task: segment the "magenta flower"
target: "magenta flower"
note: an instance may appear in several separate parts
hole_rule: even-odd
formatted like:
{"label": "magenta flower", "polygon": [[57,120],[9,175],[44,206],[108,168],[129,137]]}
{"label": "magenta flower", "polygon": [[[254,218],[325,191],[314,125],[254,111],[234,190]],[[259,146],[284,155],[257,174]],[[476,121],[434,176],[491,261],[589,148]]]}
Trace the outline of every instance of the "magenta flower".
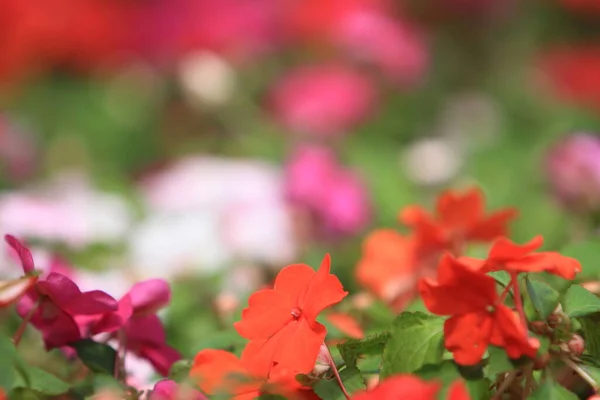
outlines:
{"label": "magenta flower", "polygon": [[568,137],[553,147],[548,153],[546,160],[546,170],[547,178],[556,196],[565,206],[578,211],[591,211],[600,209],[600,136],[584,133],[576,133]]}
{"label": "magenta flower", "polygon": [[170,286],[166,281],[159,279],[152,279],[135,284],[119,301],[117,309],[107,313],[96,315],[90,318],[80,317],[77,320],[80,330],[90,335],[94,335],[102,333],[110,333],[114,339],[119,340],[123,339],[128,350],[143,358],[148,360],[161,375],[166,376],[172,364],[182,357],[178,352],[166,344],[166,335],[161,321],[155,314],[160,309],[169,303],[171,296]]}
{"label": "magenta flower", "polygon": [[208,400],[208,397],[196,390],[181,385],[171,380],[165,379],[157,382],[149,396],[149,400]]}
{"label": "magenta flower", "polygon": [[344,168],[338,161],[332,151],[324,147],[306,146],[297,149],[286,166],[286,192],[291,202],[307,209],[314,215],[322,231],[327,234],[340,235],[352,235],[361,231],[369,223],[371,211],[369,196],[365,186],[361,180],[355,173]]}
{"label": "magenta flower", "polygon": [[279,82],[272,93],[273,111],[276,117],[286,129],[297,133],[327,136],[338,135],[346,133],[368,116],[374,107],[376,100],[376,92],[371,81],[362,74],[344,66],[325,65],[322,66],[303,67],[292,71]]}
{"label": "magenta flower", "polygon": [[[17,311],[22,318],[27,319],[41,332],[47,349],[63,346],[82,338],[79,328],[75,320],[79,316],[85,316],[111,312],[117,309],[117,301],[102,291],[81,292],[75,283],[67,277],[59,273],[52,272],[46,277],[38,280],[36,284],[22,297],[17,305]],[[29,250],[13,236],[8,235],[4,238],[11,248],[18,254],[25,275],[31,275],[35,269],[34,261]]]}

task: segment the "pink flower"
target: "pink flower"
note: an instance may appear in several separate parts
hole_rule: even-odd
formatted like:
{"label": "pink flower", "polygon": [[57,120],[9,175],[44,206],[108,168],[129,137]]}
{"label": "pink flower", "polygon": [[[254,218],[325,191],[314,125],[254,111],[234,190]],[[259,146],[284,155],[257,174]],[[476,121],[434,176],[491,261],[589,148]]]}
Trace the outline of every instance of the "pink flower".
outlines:
{"label": "pink flower", "polygon": [[[47,349],[63,346],[82,338],[79,328],[75,320],[79,316],[84,316],[110,312],[117,309],[117,302],[109,295],[101,291],[81,292],[73,281],[60,273],[50,272],[47,277],[38,280],[34,287],[27,292],[17,305],[17,311],[22,318],[27,318],[42,334]],[[30,251],[14,237],[7,235],[4,239],[15,251],[19,256],[23,270],[26,275],[33,273],[35,266]]]}
{"label": "pink flower", "polygon": [[546,171],[548,180],[554,192],[560,201],[568,207],[581,211],[590,210],[597,210],[600,206],[600,136],[584,133],[578,133],[570,136],[554,146],[549,152],[546,159]]}
{"label": "pink flower", "polygon": [[112,337],[118,340],[124,338],[124,342],[128,349],[140,357],[148,360],[161,375],[166,376],[172,364],[181,358],[178,352],[166,344],[166,335],[161,321],[155,314],[160,309],[169,303],[171,295],[170,287],[166,281],[159,279],[152,279],[135,284],[128,293],[123,296],[119,301],[117,310],[95,316],[91,318],[79,318],[77,321],[81,330],[92,335],[103,333],[111,333]]}
{"label": "pink flower", "polygon": [[149,396],[149,400],[207,400],[208,398],[200,392],[191,388],[186,387],[171,380],[165,379],[157,382]]}
{"label": "pink flower", "polygon": [[367,77],[347,67],[336,65],[317,66],[303,67],[292,71],[279,82],[272,93],[273,112],[282,125],[291,131],[298,133],[331,136],[346,133],[370,114],[376,100],[376,93],[372,83]]}
{"label": "pink flower", "polygon": [[287,195],[292,202],[310,210],[315,216],[325,233],[334,234],[351,235],[361,231],[370,221],[370,203],[366,187],[357,175],[341,166],[333,153],[325,147],[306,146],[298,149],[287,164]]}

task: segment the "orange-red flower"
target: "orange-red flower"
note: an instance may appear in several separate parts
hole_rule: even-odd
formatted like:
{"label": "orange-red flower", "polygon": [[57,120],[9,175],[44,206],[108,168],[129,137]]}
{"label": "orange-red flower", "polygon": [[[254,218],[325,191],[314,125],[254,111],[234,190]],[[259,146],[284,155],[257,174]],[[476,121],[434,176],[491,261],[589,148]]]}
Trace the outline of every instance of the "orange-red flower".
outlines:
{"label": "orange-red flower", "polygon": [[201,351],[196,355],[190,372],[190,376],[204,393],[210,395],[225,394],[236,400],[252,400],[265,393],[284,395],[288,399],[319,399],[310,388],[301,386],[295,379],[296,374],[291,371],[280,368],[274,368],[268,377],[261,373],[265,371],[257,370],[254,363],[246,358],[239,359],[234,355],[223,350],[206,349]]}
{"label": "orange-red flower", "polygon": [[326,314],[326,320],[342,333],[348,337],[355,339],[363,339],[365,335],[363,330],[358,321],[349,314],[336,312]]}
{"label": "orange-red flower", "polygon": [[347,295],[337,277],[330,273],[330,256],[326,255],[318,271],[304,264],[289,265],[281,270],[275,280],[274,288],[255,292],[249,299],[249,305],[242,313],[242,320],[233,324],[240,335],[251,340],[243,351],[243,358],[251,359],[258,371],[264,372],[265,376],[276,364],[280,368],[293,370],[307,374],[314,366],[320,347],[326,337],[326,328],[316,321],[318,314],[326,308],[340,301]]}
{"label": "orange-red flower", "polygon": [[[360,392],[350,398],[353,400],[368,400],[391,399],[430,400],[435,400],[439,397],[437,395],[441,387],[440,383],[424,381],[415,376],[409,375],[396,375],[385,380],[372,390]],[[470,396],[462,381],[457,381],[451,385],[448,394],[447,400],[469,400]]]}
{"label": "orange-red flower", "polygon": [[496,291],[496,283],[494,279],[448,255],[444,255],[440,263],[437,282],[431,279],[424,279],[419,282],[419,290],[426,307],[434,314],[451,316],[445,321],[444,328],[445,347],[453,354],[456,363],[463,365],[475,365],[481,360],[489,344],[504,348],[509,358],[518,358],[524,355],[531,357],[535,357],[539,343],[534,339],[530,339],[526,330],[515,313],[502,303]]}
{"label": "orange-red flower", "polygon": [[564,256],[556,252],[532,252],[543,245],[543,237],[537,236],[530,241],[523,245],[516,244],[507,238],[500,238],[495,241],[490,251],[486,260],[479,260],[465,257],[461,257],[460,261],[468,264],[475,268],[480,268],[482,272],[488,272],[502,270],[506,271],[510,273],[548,272],[570,280],[574,279],[576,274],[581,271],[581,265],[576,259]]}
{"label": "orange-red flower", "polygon": [[422,252],[446,250],[458,256],[466,242],[486,242],[506,234],[508,222],[516,217],[517,211],[513,209],[504,209],[488,215],[484,213],[485,205],[484,195],[479,188],[473,188],[461,194],[455,191],[446,191],[438,198],[434,215],[429,213],[419,206],[415,205],[404,208],[399,215],[400,221],[413,229]]}

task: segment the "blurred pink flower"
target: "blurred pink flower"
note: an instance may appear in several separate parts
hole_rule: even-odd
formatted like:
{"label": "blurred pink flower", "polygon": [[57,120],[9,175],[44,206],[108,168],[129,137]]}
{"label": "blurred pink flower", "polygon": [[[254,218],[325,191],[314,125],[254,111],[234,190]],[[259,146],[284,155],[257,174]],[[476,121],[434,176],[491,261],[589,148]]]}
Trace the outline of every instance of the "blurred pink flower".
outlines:
{"label": "blurred pink flower", "polygon": [[28,177],[34,172],[38,164],[37,153],[37,144],[32,135],[28,132],[11,123],[8,119],[0,115],[0,169],[4,171],[6,176],[13,181],[19,181]]}
{"label": "blurred pink flower", "polygon": [[[41,331],[47,349],[64,346],[81,338],[79,327],[75,321],[78,316],[86,316],[113,311],[117,309],[117,301],[104,292],[96,290],[82,293],[75,283],[64,275],[51,271],[45,278],[39,279],[34,288],[28,291],[24,297],[20,300],[17,306],[17,311],[22,318],[28,317],[31,324]],[[31,252],[14,237],[7,235],[5,239],[7,243],[19,256],[23,270],[26,275],[33,273],[35,268]]]}
{"label": "blurred pink flower", "polygon": [[368,116],[373,109],[376,99],[375,89],[371,81],[362,74],[350,68],[339,65],[316,66],[302,67],[291,71],[277,83],[272,94],[272,101],[274,116],[288,129],[296,133],[332,136],[346,133]]}
{"label": "blurred pink flower", "polygon": [[149,400],[209,400],[206,396],[200,392],[191,388],[181,385],[171,380],[165,379],[157,382],[149,396]]}
{"label": "blurred pink flower", "polygon": [[581,211],[600,210],[600,136],[586,133],[576,133],[559,142],[548,152],[546,160],[546,170],[547,178],[557,198],[568,207]]}
{"label": "blurred pink flower", "polygon": [[290,200],[294,203],[307,208],[314,214],[319,224],[326,233],[349,235],[355,234],[364,228],[369,223],[371,208],[367,190],[360,178],[354,173],[341,166],[331,151],[325,147],[305,146],[296,150],[287,165],[287,192]]}

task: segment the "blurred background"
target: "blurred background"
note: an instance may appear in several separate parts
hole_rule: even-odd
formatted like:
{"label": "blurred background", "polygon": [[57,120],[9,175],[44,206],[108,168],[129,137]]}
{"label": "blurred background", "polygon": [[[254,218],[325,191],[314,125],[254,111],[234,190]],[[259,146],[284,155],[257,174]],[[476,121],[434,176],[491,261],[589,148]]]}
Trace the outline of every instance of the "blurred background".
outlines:
{"label": "blurred background", "polygon": [[[159,277],[173,282],[174,300],[164,315],[170,343],[188,357],[204,347],[226,347],[240,340],[230,326],[250,293],[265,284],[286,264],[303,261],[316,267],[326,251],[332,254],[334,271],[351,292],[359,290],[353,273],[365,234],[375,227],[396,227],[399,208],[415,202],[429,206],[442,188],[481,185],[491,209],[513,205],[521,211],[511,235],[519,242],[543,233],[547,248],[556,248],[580,232],[600,206],[600,143],[594,133],[600,130],[600,1],[591,0],[0,0],[0,231],[22,237],[34,246],[37,268],[45,269],[53,253],[70,261],[70,272],[83,289],[101,289],[120,297],[136,280]],[[18,275],[18,267],[3,261],[0,275]]]}

